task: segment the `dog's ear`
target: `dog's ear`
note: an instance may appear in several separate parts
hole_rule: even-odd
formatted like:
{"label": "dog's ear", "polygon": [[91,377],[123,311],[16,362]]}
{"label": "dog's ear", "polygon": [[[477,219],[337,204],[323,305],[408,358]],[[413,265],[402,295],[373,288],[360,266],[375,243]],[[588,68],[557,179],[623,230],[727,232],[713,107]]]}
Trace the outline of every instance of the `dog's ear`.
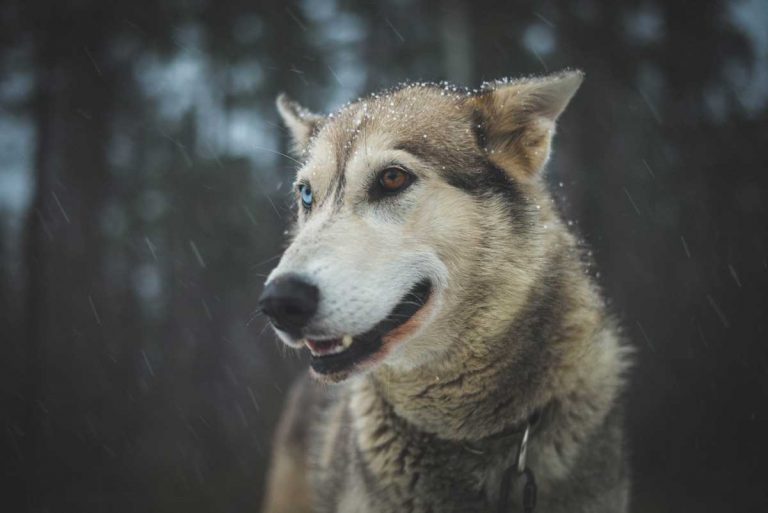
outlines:
{"label": "dog's ear", "polygon": [[278,95],[276,102],[277,107],[283,121],[291,133],[292,143],[292,152],[298,156],[303,156],[307,151],[311,138],[316,134],[325,118],[318,114],[313,113],[288,97],[284,92]]}
{"label": "dog's ear", "polygon": [[542,170],[548,159],[556,121],[580,86],[584,76],[581,71],[566,71],[560,73],[538,78],[529,78],[516,81],[491,83],[471,100],[478,137],[493,162],[516,178],[525,180],[534,176]]}

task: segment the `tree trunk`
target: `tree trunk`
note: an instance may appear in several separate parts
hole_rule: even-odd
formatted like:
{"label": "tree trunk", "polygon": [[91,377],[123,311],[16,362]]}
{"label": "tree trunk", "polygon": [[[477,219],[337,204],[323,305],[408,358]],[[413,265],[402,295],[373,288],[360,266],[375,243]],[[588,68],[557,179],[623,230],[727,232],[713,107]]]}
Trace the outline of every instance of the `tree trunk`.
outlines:
{"label": "tree trunk", "polygon": [[[115,92],[115,83],[110,69],[100,63],[108,45],[109,26],[105,10],[61,24],[67,13],[56,13],[52,7],[45,15],[34,20],[37,82],[34,110],[37,136],[35,155],[35,181],[33,199],[26,218],[24,252],[26,286],[25,411],[23,448],[28,509],[39,509],[53,496],[68,489],[67,480],[81,479],[80,471],[98,472],[98,454],[87,438],[97,436],[96,429],[86,430],[95,400],[105,392],[104,383],[99,382],[99,362],[104,353],[100,336],[99,298],[103,292],[100,278],[102,211],[108,193],[109,177],[107,158],[110,122]],[[60,461],[77,462],[78,470],[56,468]]]}

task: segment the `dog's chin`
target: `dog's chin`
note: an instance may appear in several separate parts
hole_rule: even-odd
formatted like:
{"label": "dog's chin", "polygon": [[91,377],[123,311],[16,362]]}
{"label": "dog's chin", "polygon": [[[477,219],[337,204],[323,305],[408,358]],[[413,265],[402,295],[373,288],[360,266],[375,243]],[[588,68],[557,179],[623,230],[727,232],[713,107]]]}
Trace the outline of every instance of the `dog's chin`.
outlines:
{"label": "dog's chin", "polygon": [[420,330],[425,324],[434,304],[432,283],[427,279],[419,282],[406,294],[387,316],[366,332],[357,334],[349,334],[333,337],[310,337],[297,340],[284,333],[279,333],[281,339],[292,347],[306,346],[310,353],[310,373],[316,379],[327,382],[340,382],[352,376],[369,370],[380,362],[399,344]]}

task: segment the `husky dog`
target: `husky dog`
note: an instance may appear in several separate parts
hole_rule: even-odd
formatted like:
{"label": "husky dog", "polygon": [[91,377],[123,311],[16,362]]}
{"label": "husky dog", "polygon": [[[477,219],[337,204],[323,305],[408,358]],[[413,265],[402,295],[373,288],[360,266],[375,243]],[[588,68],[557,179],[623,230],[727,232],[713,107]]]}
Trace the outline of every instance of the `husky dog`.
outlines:
{"label": "husky dog", "polygon": [[284,344],[310,350],[310,379],[303,377],[293,389],[276,437],[265,506],[266,512],[528,512],[626,512],[629,487],[621,399],[628,352],[583,259],[578,242],[561,220],[543,178],[557,120],[583,80],[582,72],[568,71],[549,76],[491,83],[474,92],[436,84],[411,84],[349,104],[329,116],[313,114],[281,95],[276,102],[302,162],[295,183],[298,218],[291,243],[266,282],[260,304]]}

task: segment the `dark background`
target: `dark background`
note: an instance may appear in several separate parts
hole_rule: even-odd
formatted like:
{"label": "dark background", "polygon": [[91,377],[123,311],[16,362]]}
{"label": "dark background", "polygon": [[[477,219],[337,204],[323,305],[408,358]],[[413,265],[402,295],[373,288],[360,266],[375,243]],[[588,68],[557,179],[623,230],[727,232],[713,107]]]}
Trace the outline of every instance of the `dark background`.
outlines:
{"label": "dark background", "polygon": [[768,441],[768,293],[768,4],[763,0],[683,2],[594,0],[525,2],[400,0],[383,2],[198,0],[157,2],[148,0],[70,1],[4,0],[0,5],[0,423],[0,510],[12,512],[242,512],[258,510],[273,429],[288,385],[303,363],[281,349],[255,308],[262,281],[279,256],[292,212],[289,190],[294,167],[272,102],[283,89],[315,110],[328,111],[361,94],[406,80],[447,80],[476,87],[484,80],[577,67],[586,71],[586,83],[562,119],[548,176],[566,216],[595,252],[597,275],[638,352],[627,400],[632,452],[634,512],[766,511]]}

